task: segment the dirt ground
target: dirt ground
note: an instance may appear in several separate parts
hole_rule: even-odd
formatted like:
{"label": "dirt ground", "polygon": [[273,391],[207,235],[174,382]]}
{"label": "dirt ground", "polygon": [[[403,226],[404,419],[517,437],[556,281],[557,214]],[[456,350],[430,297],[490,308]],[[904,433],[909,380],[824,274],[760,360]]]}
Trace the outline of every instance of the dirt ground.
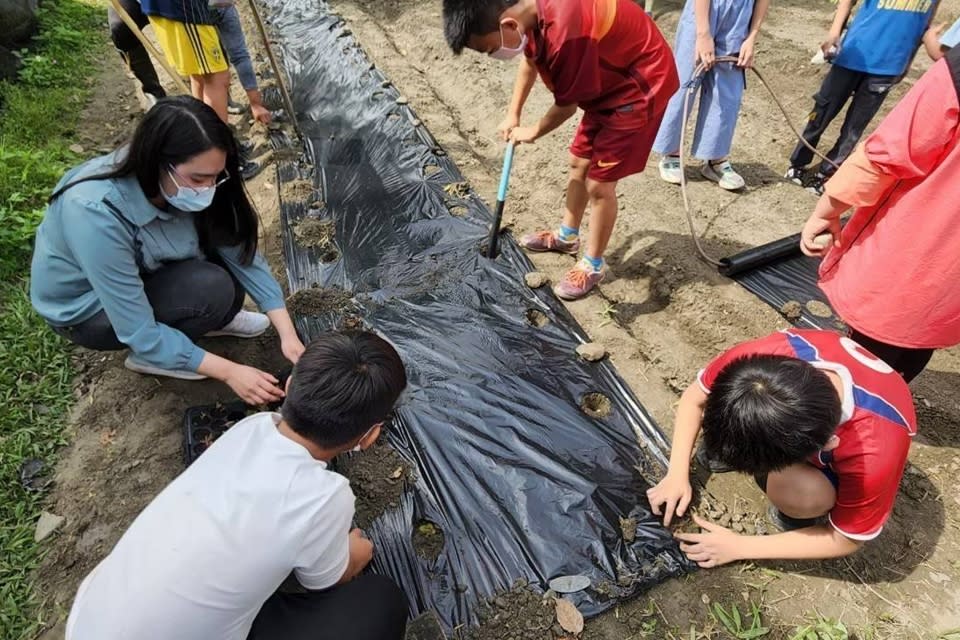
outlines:
{"label": "dirt ground", "polygon": [[[960,499],[953,488],[960,468],[960,349],[937,352],[928,370],[914,383],[920,426],[894,515],[880,537],[850,559],[817,563],[754,563],[704,571],[666,584],[589,622],[582,637],[594,639],[726,637],[708,611],[709,603],[760,605],[772,638],[789,638],[793,627],[817,614],[841,619],[862,638],[933,638],[960,626]],[[622,182],[620,216],[608,257],[611,274],[598,293],[568,306],[593,340],[605,344],[619,370],[668,434],[677,397],[702,365],[725,346],[787,326],[782,317],[695,257],[684,223],[679,190],[658,180],[653,158],[646,173]],[[78,353],[78,403],[69,425],[75,441],[63,453],[49,510],[67,517],[38,575],[50,622],[63,619],[79,581],[103,556],[142,507],[182,468],[180,421],[186,407],[229,398],[229,390],[218,382],[184,382],[139,376],[122,369],[122,355]],[[494,135],[510,93],[514,67],[475,55],[451,56],[442,40],[439,3],[408,0],[338,0],[334,3],[377,65],[389,76],[483,198],[494,199],[502,149]],[[792,135],[762,87],[750,77],[732,159],[749,184],[742,194],[724,193],[688,168],[695,219],[709,251],[719,256],[796,232],[812,209],[816,198],[779,180],[793,143]],[[808,63],[828,24],[833,6],[825,0],[781,0],[774,2],[758,46],[757,64],[799,126],[825,69]],[[505,216],[516,234],[557,224],[565,182],[567,147],[576,123],[572,121],[550,136],[517,151]],[[112,149],[137,114],[131,85],[117,65],[107,63],[79,142],[92,149]],[[726,475],[706,478],[701,512],[747,532],[764,530],[765,505],[752,480]],[[269,169],[247,185],[264,219],[264,251],[276,268],[280,263],[275,173]],[[285,364],[273,335],[255,341],[211,340],[208,346],[217,352],[276,371]],[[533,261],[554,283],[573,262],[568,256],[535,255]],[[660,28],[672,39],[680,2],[658,2]],[[528,101],[528,121],[550,106],[549,95],[539,86]],[[960,13],[960,0],[944,0],[940,17],[950,21]],[[887,101],[887,111],[920,74],[915,70]],[[921,52],[914,69],[929,66]]]}

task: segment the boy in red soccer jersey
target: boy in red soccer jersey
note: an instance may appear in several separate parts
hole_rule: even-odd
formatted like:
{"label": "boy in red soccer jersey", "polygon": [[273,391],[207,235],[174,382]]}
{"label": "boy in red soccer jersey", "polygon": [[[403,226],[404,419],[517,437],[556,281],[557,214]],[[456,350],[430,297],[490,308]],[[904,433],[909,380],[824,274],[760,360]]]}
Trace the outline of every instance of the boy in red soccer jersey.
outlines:
{"label": "boy in red soccer jersey", "polygon": [[[575,255],[580,251],[579,227],[589,200],[592,213],[590,233],[582,260],[553,288],[560,298],[576,299],[588,294],[605,276],[603,256],[612,233],[618,210],[616,190],[618,180],[643,171],[669,99],[680,86],[671,49],[650,17],[633,0],[444,0],[445,39],[456,54],[466,47],[504,61],[523,54],[507,116],[499,130],[505,140],[530,144],[571,118],[579,107],[585,111],[572,144],[565,210],[560,228],[529,234],[520,243],[530,251],[554,251]],[[538,74],[554,95],[555,103],[534,126],[519,127],[521,112]]]}
{"label": "boy in red soccer jersey", "polygon": [[731,470],[755,474],[772,505],[771,518],[785,533],[746,537],[693,516],[703,533],[676,533],[684,553],[702,567],[713,567],[737,560],[830,558],[848,555],[878,535],[892,511],[917,421],[909,388],[898,373],[850,339],[832,332],[792,329],[735,346],[708,364],[683,394],[678,408],[669,469],[663,480],[647,492],[654,514],[663,512],[665,525],[686,511],[692,496],[689,480],[690,459],[698,432],[703,431],[703,444],[696,458],[714,471]]}

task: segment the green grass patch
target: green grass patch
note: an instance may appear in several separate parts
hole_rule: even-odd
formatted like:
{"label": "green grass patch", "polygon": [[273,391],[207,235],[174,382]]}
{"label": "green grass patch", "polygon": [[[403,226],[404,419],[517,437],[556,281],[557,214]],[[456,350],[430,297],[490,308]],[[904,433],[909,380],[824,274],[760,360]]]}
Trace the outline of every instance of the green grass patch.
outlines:
{"label": "green grass patch", "polygon": [[25,459],[40,458],[52,470],[57,450],[64,442],[65,416],[70,404],[72,373],[67,345],[53,334],[31,308],[28,291],[29,264],[35,230],[43,215],[46,198],[63,173],[81,160],[69,148],[99,60],[108,52],[104,5],[96,0],[46,0],[41,4],[39,34],[23,53],[24,65],[17,83],[0,83],[0,282],[0,411],[0,639],[9,640],[32,638],[40,625],[39,600],[30,583],[30,576],[42,557],[42,550],[33,540],[33,532],[45,495],[21,489],[18,470]]}

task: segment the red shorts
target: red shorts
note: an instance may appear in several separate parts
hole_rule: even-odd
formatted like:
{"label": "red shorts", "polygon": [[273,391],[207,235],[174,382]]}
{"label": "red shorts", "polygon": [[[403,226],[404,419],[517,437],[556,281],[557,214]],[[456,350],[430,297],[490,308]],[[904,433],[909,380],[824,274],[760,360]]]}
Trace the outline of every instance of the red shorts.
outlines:
{"label": "red shorts", "polygon": [[641,173],[645,168],[663,117],[663,111],[651,119],[632,110],[632,104],[612,111],[598,112],[585,111],[570,148],[571,154],[579,158],[592,160],[587,177],[600,182],[612,182],[634,174]]}

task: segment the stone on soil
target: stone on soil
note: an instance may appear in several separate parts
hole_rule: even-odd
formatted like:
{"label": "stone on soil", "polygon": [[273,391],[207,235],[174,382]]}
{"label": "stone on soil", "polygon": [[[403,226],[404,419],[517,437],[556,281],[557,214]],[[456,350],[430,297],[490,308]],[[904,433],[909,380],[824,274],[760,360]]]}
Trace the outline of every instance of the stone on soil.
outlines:
{"label": "stone on soil", "polygon": [[602,360],[607,354],[606,348],[600,343],[591,342],[583,344],[577,347],[576,353],[585,360],[592,362]]}
{"label": "stone on soil", "polygon": [[65,521],[65,517],[43,511],[37,523],[34,538],[35,542],[40,542],[44,540],[54,533]]}

